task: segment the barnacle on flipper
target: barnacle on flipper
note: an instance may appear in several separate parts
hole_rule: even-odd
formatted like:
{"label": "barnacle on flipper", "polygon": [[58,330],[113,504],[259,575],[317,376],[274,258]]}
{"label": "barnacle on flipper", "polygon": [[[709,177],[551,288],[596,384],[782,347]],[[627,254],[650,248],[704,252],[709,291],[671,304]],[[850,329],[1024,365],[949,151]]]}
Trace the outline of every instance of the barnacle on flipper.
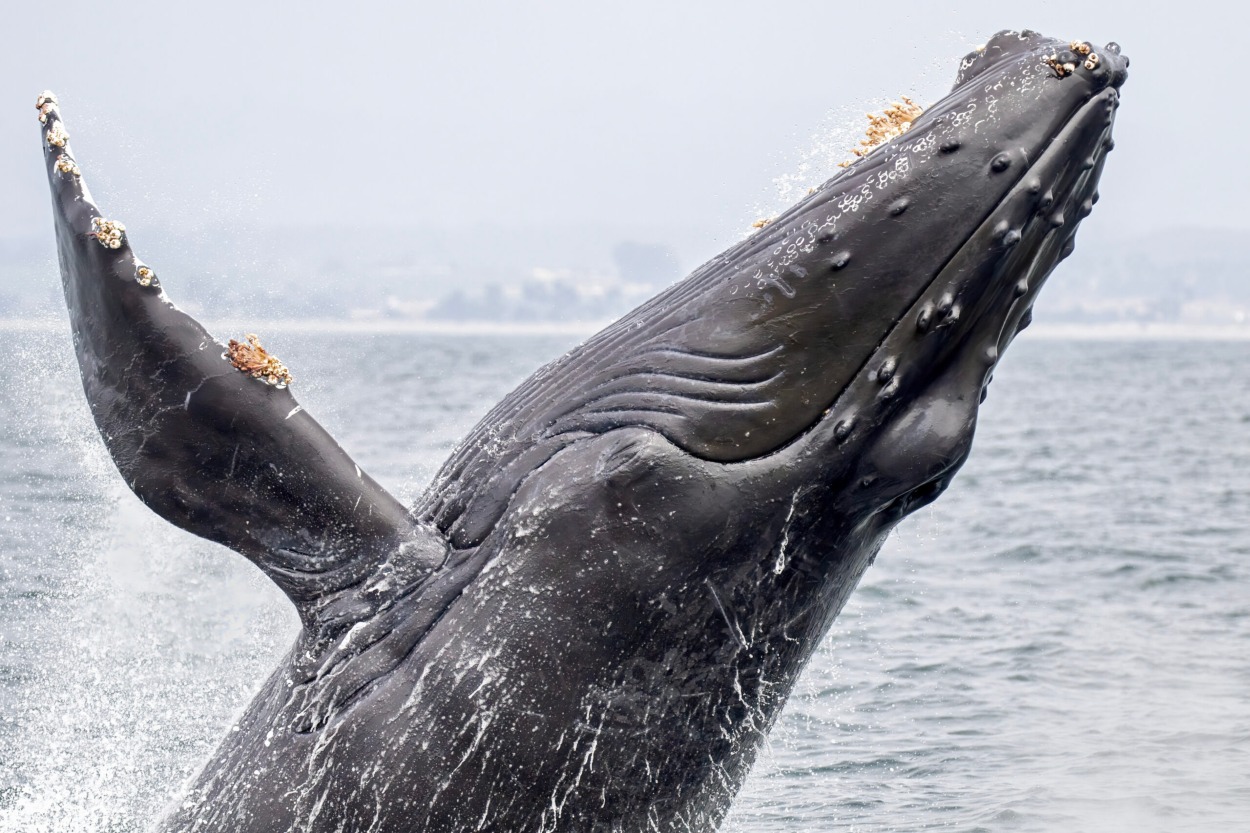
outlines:
{"label": "barnacle on flipper", "polygon": [[263,348],[256,334],[246,334],[246,343],[231,339],[228,343],[228,348],[226,356],[236,369],[276,387],[285,387],[293,383],[293,378],[284,364]]}
{"label": "barnacle on flipper", "polygon": [[[881,145],[903,134],[909,129],[912,122],[923,113],[923,108],[904,95],[899,102],[893,102],[880,114],[868,113],[869,126],[859,146],[850,151],[858,158],[862,158]],[[839,163],[839,167],[848,167],[854,160]]]}
{"label": "barnacle on flipper", "polygon": [[45,132],[45,139],[50,146],[64,148],[69,139],[69,135],[60,121],[54,121],[49,129]]}
{"label": "barnacle on flipper", "polygon": [[99,216],[92,218],[92,230],[89,235],[93,237],[106,248],[117,249],[121,247],[126,227],[121,222],[109,220]]}
{"label": "barnacle on flipper", "polygon": [[56,170],[61,173],[73,176],[81,176],[81,170],[74,160],[66,154],[62,154],[57,157],[55,164]]}
{"label": "barnacle on flipper", "polygon": [[146,265],[139,264],[136,268],[136,280],[141,286],[148,287],[155,285],[159,287],[159,282],[153,270]]}

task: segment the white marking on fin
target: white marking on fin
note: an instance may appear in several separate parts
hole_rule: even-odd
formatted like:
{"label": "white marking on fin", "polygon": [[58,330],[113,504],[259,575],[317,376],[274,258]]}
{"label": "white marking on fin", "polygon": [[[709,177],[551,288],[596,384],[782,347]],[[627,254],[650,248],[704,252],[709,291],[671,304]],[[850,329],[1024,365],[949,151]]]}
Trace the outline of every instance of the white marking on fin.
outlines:
{"label": "white marking on fin", "polygon": [[302,405],[296,405],[286,416],[284,419],[288,420],[295,415],[303,410]]}

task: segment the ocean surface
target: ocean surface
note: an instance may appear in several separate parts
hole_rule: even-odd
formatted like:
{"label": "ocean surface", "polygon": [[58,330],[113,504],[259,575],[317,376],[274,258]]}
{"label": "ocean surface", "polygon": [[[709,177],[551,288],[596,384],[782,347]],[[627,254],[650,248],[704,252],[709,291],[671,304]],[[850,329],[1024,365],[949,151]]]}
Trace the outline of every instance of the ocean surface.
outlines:
{"label": "ocean surface", "polygon": [[[1028,333],[1006,353],[983,409],[972,456],[945,496],[904,523],[892,537],[808,667],[725,828],[734,833],[814,831],[1250,831],[1250,343],[1042,340]],[[82,397],[65,326],[4,331],[0,370],[0,831],[84,833],[145,830],[179,792],[295,636],[296,617],[279,593],[241,557],[165,525],[129,494],[104,452]],[[521,378],[577,341],[574,335],[359,334],[286,328],[264,338],[297,375],[296,394],[367,470],[410,503],[460,436]]]}

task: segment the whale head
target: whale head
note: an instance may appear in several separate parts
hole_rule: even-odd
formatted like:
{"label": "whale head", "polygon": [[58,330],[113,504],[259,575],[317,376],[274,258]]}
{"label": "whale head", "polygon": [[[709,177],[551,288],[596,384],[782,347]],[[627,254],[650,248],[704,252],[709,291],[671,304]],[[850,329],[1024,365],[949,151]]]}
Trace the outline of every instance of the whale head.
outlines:
{"label": "whale head", "polygon": [[633,426],[653,431],[694,457],[723,464],[777,464],[797,448],[821,444],[816,478],[840,481],[847,512],[898,516],[936,497],[967,454],[984,385],[1005,346],[1029,321],[1032,302],[1054,266],[1072,251],[1075,229],[1093,205],[1128,62],[1117,46],[1057,41],[1027,31],[1003,31],[962,61],[953,91],[912,121],[906,131],[873,149],[756,233],[534,376],[493,411],[450,459],[419,510],[464,547],[488,533],[521,478],[566,445],[585,436]]}

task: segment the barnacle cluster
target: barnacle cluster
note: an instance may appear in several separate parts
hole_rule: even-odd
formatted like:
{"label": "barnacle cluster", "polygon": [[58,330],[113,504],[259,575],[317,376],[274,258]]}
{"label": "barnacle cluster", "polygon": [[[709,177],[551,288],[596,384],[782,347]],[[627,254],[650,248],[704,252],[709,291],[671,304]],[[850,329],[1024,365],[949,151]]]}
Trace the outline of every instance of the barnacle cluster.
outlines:
{"label": "barnacle cluster", "polygon": [[126,227],[119,221],[108,220],[102,217],[93,217],[92,222],[92,229],[90,236],[95,237],[105,248],[117,249],[121,247]]}
{"label": "barnacle cluster", "polygon": [[276,387],[285,387],[293,383],[293,378],[285,365],[263,348],[256,334],[246,334],[246,343],[231,339],[228,343],[228,348],[226,356],[236,369]]}
{"label": "barnacle cluster", "polygon": [[1064,63],[1060,63],[1057,55],[1052,55],[1043,59],[1045,64],[1056,73],[1057,77],[1062,78],[1072,74],[1075,70],[1075,64],[1070,62]]}
{"label": "barnacle cluster", "polygon": [[46,124],[48,120],[49,116],[56,115],[56,109],[59,103],[55,94],[50,91],[44,91],[37,96],[35,107],[38,111],[38,119],[41,124]]}
{"label": "barnacle cluster", "polygon": [[[916,118],[922,114],[923,108],[904,95],[899,102],[893,102],[880,114],[868,113],[869,126],[858,147],[851,149],[857,159],[865,156],[879,146],[905,133]],[[838,164],[844,168],[853,163],[852,159]]]}
{"label": "barnacle cluster", "polygon": [[136,280],[141,286],[148,287],[153,285],[156,280],[156,276],[153,270],[149,267],[145,265],[138,265],[136,272]]}
{"label": "barnacle cluster", "polygon": [[1058,78],[1064,78],[1076,71],[1077,62],[1084,58],[1083,65],[1086,70],[1092,71],[1100,65],[1101,60],[1098,54],[1093,52],[1092,46],[1088,42],[1074,41],[1069,44],[1069,51],[1061,55],[1057,53],[1045,57],[1042,62],[1055,72]]}
{"label": "barnacle cluster", "polygon": [[64,148],[69,139],[69,135],[59,120],[55,120],[46,132],[45,137],[49,145],[60,148]]}
{"label": "barnacle cluster", "polygon": [[61,173],[74,176],[81,176],[81,170],[74,160],[66,154],[60,154],[55,163],[56,170]]}

